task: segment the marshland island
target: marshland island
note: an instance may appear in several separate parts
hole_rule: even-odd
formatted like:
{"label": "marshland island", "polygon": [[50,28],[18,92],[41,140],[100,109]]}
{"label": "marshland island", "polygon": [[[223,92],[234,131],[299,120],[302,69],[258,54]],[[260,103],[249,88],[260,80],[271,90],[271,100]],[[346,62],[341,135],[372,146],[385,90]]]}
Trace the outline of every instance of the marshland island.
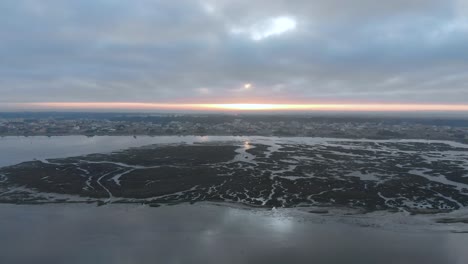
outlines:
{"label": "marshland island", "polygon": [[38,159],[0,168],[0,202],[22,204],[65,203],[96,203],[100,205],[112,203],[135,203],[153,206],[182,203],[224,202],[264,208],[295,207],[334,207],[358,209],[364,212],[384,210],[389,211],[407,211],[413,213],[427,213],[448,212],[468,206],[468,146],[461,143],[445,141],[415,140],[375,140],[353,139],[252,137],[247,140],[234,140],[199,142],[182,142],[175,144],[155,144],[112,152],[51,159]]}

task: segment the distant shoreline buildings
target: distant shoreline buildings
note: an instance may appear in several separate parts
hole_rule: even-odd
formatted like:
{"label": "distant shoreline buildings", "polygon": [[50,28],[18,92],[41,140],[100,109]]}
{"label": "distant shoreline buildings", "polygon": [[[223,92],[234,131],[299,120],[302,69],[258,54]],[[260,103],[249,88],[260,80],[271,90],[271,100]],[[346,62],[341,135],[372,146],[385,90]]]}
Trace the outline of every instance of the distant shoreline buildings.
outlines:
{"label": "distant shoreline buildings", "polygon": [[62,116],[57,114],[49,116],[0,116],[0,136],[47,136],[80,135],[92,136],[109,135],[147,135],[151,136],[168,135],[236,135],[325,137],[348,138],[389,139],[393,138],[414,139],[449,140],[468,143],[468,121],[450,120],[406,119],[376,118],[332,117],[282,116],[254,116],[192,115],[140,115],[110,114],[93,116],[92,114],[73,114],[73,116]]}

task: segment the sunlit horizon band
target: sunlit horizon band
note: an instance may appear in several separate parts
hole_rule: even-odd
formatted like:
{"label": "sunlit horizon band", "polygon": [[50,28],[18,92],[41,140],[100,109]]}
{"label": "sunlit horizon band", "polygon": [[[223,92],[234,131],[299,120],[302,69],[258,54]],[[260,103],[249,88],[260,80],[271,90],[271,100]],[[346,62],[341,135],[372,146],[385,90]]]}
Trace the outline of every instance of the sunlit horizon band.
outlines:
{"label": "sunlit horizon band", "polygon": [[376,104],[378,103],[366,104],[349,103],[341,104],[268,104],[260,103],[256,104],[252,103],[234,103],[218,104],[172,103],[152,103],[130,102],[35,102],[31,103],[0,103],[0,107],[3,106],[11,109],[52,110],[165,110],[222,111],[355,111],[384,112],[425,111],[468,111],[468,105],[459,104],[455,105],[447,104],[394,104],[386,103]]}

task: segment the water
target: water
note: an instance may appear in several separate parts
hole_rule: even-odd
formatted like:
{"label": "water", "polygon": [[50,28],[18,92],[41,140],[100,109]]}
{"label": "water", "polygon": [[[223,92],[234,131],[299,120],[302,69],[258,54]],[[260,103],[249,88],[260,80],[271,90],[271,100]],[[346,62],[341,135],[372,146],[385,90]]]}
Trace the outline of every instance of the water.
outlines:
{"label": "water", "polygon": [[[0,137],[0,167],[4,166],[13,165],[25,161],[29,161],[34,159],[59,158],[89,154],[94,153],[103,153],[152,144],[167,144],[180,143],[184,142],[188,144],[196,142],[223,141],[237,141],[242,142],[249,141],[262,142],[267,144],[279,140],[283,142],[302,143],[311,144],[318,143],[322,143],[326,141],[353,141],[353,139],[322,138],[286,137],[279,138],[275,137],[243,136],[160,136],[156,137],[146,136],[97,136],[93,137],[79,136],[66,136],[48,137],[44,136],[22,137],[6,136],[8,137]],[[380,142],[427,142],[427,140],[406,140],[380,140]],[[430,141],[445,143],[458,147],[468,147],[468,145],[454,142],[444,141]],[[374,141],[372,140],[358,140],[361,141]]]}
{"label": "water", "polygon": [[33,137],[0,137],[0,167],[10,165],[16,164],[20,162],[36,159],[53,158],[60,158],[72,156],[76,156],[94,153],[104,153],[132,147],[142,146],[152,144],[162,144],[186,142],[189,143],[206,141],[208,137],[186,137],[170,136],[158,137],[140,136],[135,138],[131,136],[98,136],[94,137],[78,136],[64,136],[54,137],[37,136]]}
{"label": "water", "polygon": [[13,165],[18,163],[35,159],[60,158],[90,154],[95,153],[105,153],[124,149],[132,147],[136,147],[154,144],[165,144],[184,143],[191,144],[196,142],[221,141],[244,141],[251,138],[263,138],[261,137],[220,136],[160,136],[156,137],[146,136],[140,136],[136,137],[130,136],[97,136],[93,137],[79,136],[66,136],[48,137],[44,136],[24,137],[18,137],[8,136],[6,137],[0,137],[0,167],[4,166]]}
{"label": "water", "polygon": [[[156,208],[133,205],[110,205],[99,207],[92,205],[58,204],[54,205],[0,205],[0,263],[114,263],[261,263],[381,263],[385,264],[424,263],[451,263],[460,264],[468,263],[468,234],[421,230],[417,229],[395,230],[384,228],[363,227],[337,221],[324,221],[322,217],[303,212],[292,213],[284,210],[253,210],[206,204],[167,206]],[[55,158],[101,152],[108,152],[130,147],[158,143],[194,142],[212,140],[246,140],[238,137],[127,137],[69,137],[8,137],[0,139],[0,167],[38,158]]]}
{"label": "water", "polygon": [[468,236],[461,234],[439,233],[400,233],[340,224],[322,224],[312,223],[300,217],[285,216],[274,213],[208,205],[184,205],[155,208],[113,205],[102,207],[97,207],[86,205],[62,205],[28,206],[2,205],[0,220],[0,263],[204,263],[406,263],[468,263],[468,253],[465,248],[468,243]]}

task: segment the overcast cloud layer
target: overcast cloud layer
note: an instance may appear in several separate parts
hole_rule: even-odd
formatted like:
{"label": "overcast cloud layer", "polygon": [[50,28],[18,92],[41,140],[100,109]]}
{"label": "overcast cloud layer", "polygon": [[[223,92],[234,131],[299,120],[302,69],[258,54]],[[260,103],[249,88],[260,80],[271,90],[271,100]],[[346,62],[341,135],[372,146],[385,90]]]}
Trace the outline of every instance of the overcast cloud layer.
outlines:
{"label": "overcast cloud layer", "polygon": [[137,0],[1,0],[0,8],[0,102],[83,101],[188,102],[245,102],[249,101],[288,102],[390,102],[419,103],[467,103],[468,93],[468,0],[400,0],[386,1],[364,0],[345,1],[337,0],[199,0]]}

